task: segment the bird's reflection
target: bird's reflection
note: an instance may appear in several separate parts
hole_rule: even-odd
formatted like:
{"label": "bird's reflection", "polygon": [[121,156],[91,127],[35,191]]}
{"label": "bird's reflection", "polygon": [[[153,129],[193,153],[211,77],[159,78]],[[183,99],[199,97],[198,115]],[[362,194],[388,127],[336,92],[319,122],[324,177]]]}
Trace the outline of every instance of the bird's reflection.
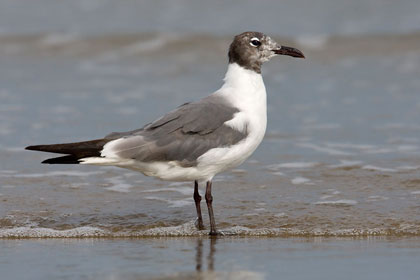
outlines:
{"label": "bird's reflection", "polygon": [[196,271],[200,272],[202,268],[202,259],[203,241],[202,239],[198,239],[197,241],[196,252]]}
{"label": "bird's reflection", "polygon": [[[217,238],[210,238],[205,240],[204,239],[205,242],[209,241],[209,250],[206,260],[207,258],[207,270],[209,271],[213,271],[214,269],[214,255],[216,250],[216,246]],[[197,241],[196,252],[196,270],[197,272],[201,272],[203,268],[203,243],[203,239],[199,238]]]}

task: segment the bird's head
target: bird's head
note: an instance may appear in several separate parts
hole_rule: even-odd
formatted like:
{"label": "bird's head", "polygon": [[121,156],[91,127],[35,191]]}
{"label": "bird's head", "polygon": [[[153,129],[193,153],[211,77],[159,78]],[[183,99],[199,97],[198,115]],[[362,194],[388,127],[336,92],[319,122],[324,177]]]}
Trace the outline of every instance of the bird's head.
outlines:
{"label": "bird's head", "polygon": [[268,61],[273,57],[279,55],[286,55],[301,58],[305,58],[302,52],[295,48],[283,46],[277,43],[268,36],[260,32],[245,32],[236,36],[230,46],[229,51],[229,63],[236,63],[247,69],[253,70],[258,73],[261,73],[261,66],[264,62]]}

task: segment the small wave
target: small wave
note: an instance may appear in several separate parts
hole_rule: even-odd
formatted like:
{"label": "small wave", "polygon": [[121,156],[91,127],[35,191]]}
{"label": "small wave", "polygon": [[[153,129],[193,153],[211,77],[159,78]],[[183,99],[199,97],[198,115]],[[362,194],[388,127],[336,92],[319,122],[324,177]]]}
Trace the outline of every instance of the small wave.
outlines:
{"label": "small wave", "polygon": [[389,198],[389,197],[374,195],[373,196],[369,196],[366,200],[368,202],[382,201],[390,199]]}
{"label": "small wave", "polygon": [[46,228],[19,227],[15,228],[7,229],[0,229],[0,238],[61,238],[84,237],[99,237],[107,235],[107,231],[94,227],[85,226],[87,227],[81,227],[65,230],[58,230]]}
{"label": "small wave", "polygon": [[167,199],[159,197],[153,196],[145,196],[144,199],[160,201],[165,202],[169,204],[169,207],[173,207],[175,208],[188,206],[192,204],[193,204],[192,198],[183,199],[179,200],[171,199]]}
{"label": "small wave", "polygon": [[330,200],[318,201],[313,204],[320,205],[328,205],[345,206],[349,206],[356,205],[358,202],[354,200],[340,199],[342,200]]}
{"label": "small wave", "polygon": [[[230,268],[229,271],[216,271],[212,270],[196,272],[175,272],[167,275],[154,277],[146,277],[150,280],[182,280],[189,279],[212,280],[261,280],[265,279],[264,273],[252,271],[242,270],[237,270]],[[138,278],[141,279],[145,279],[147,278]]]}
{"label": "small wave", "polygon": [[155,36],[151,38],[147,39],[142,39],[130,44],[124,46],[116,50],[110,51],[101,55],[100,59],[111,59],[118,58],[126,56],[132,56],[141,53],[150,52],[154,52],[158,51],[163,48],[168,44],[173,41],[177,41],[181,39],[179,35],[173,34],[155,34]]}
{"label": "small wave", "polygon": [[[189,236],[200,235],[200,231],[198,231],[193,220],[184,224],[178,226],[164,227],[154,228],[141,232],[140,231],[138,236]],[[201,234],[204,234],[204,231],[201,231]]]}
{"label": "small wave", "polygon": [[411,171],[420,169],[420,166],[416,165],[418,166],[411,166],[405,165],[407,166],[400,166],[395,168],[402,171]]}
{"label": "small wave", "polygon": [[338,155],[345,156],[352,155],[352,153],[344,151],[339,150],[334,148],[322,147],[314,144],[308,143],[300,143],[296,145],[300,147],[312,149],[316,151],[325,153],[331,155]]}
{"label": "small wave", "polygon": [[282,212],[280,213],[278,213],[273,216],[279,218],[287,217],[288,215],[286,213]]}
{"label": "small wave", "polygon": [[[181,237],[204,236],[208,236],[208,230],[203,230],[199,231],[195,226],[195,221],[190,221],[181,225],[177,226],[160,227],[136,231],[116,231],[87,226],[64,230],[59,230],[46,228],[28,227],[20,227],[4,229],[0,229],[0,238],[98,238],[120,238],[153,237]],[[306,230],[302,229],[296,229],[287,227],[283,228],[262,228],[254,229],[242,226],[235,226],[219,230],[222,236],[231,236],[294,237],[336,236],[345,237],[370,236],[400,236],[404,235],[419,236],[420,232],[419,226],[414,224],[402,224],[397,227],[387,228],[359,228],[337,229],[325,229],[315,228]],[[277,217],[286,217],[285,213],[280,213]]]}
{"label": "small wave", "polygon": [[117,177],[109,178],[108,180],[111,184],[111,186],[104,188],[110,191],[125,193],[128,193],[133,186],[124,182],[122,178],[119,176]]}
{"label": "small wave", "polygon": [[305,184],[307,185],[312,184],[310,179],[303,177],[296,177],[291,180],[292,184],[296,185]]}
{"label": "small wave", "polygon": [[366,153],[371,154],[386,154],[396,152],[397,150],[393,148],[383,147],[379,147],[371,150],[366,150]]}
{"label": "small wave", "polygon": [[326,146],[336,148],[353,149],[365,151],[364,150],[376,149],[376,146],[368,144],[362,144],[344,143],[334,143],[328,142],[330,143],[326,143]]}
{"label": "small wave", "polygon": [[361,168],[367,170],[371,171],[388,172],[397,172],[397,170],[395,169],[379,167],[372,165],[366,165]]}
{"label": "small wave", "polygon": [[76,34],[68,33],[51,33],[44,35],[41,39],[41,45],[48,46],[54,46],[68,44],[68,43],[81,39]]}
{"label": "small wave", "polygon": [[364,162],[360,161],[356,161],[340,160],[340,163],[338,164],[327,166],[330,168],[341,168],[345,169],[361,167],[359,166]]}
{"label": "small wave", "polygon": [[288,163],[276,164],[268,165],[267,168],[273,171],[278,171],[276,170],[284,168],[287,169],[298,169],[311,168],[319,165],[319,163],[315,162],[292,162]]}
{"label": "small wave", "polygon": [[[400,153],[409,153],[418,152],[419,148],[418,146],[410,144],[411,145],[405,144],[407,145],[395,145],[379,146],[364,144],[339,143],[326,143],[327,148],[328,147],[335,148],[341,148],[345,149],[358,150],[358,152],[361,152],[371,154],[377,154]],[[313,148],[316,149],[316,147]],[[354,153],[349,153],[352,154]]]}
{"label": "small wave", "polygon": [[111,191],[117,192],[126,193],[130,192],[130,190],[133,186],[132,185],[120,183],[121,184],[114,184],[113,186],[107,187],[104,189]]}
{"label": "small wave", "polygon": [[[193,193],[193,188],[191,187],[177,187],[175,188],[158,188],[141,191],[141,192],[146,193],[166,192],[176,192],[180,193],[184,195],[192,195]],[[185,185],[185,183],[181,184],[184,185]]]}

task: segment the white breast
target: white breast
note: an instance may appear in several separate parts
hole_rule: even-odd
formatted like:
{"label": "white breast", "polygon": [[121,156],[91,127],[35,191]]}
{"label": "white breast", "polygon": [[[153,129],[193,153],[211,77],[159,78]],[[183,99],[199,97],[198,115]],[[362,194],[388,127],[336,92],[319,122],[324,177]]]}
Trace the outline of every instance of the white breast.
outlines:
{"label": "white breast", "polygon": [[266,92],[264,83],[261,75],[253,71],[245,69],[236,64],[230,64],[225,78],[225,82],[221,89],[214,93],[222,96],[241,111],[237,112],[233,119],[225,123],[225,124],[239,131],[247,131],[249,136],[239,142],[235,145],[230,147],[218,148],[212,149],[207,152],[198,158],[198,168],[201,172],[215,175],[216,174],[239,165],[251,155],[262,141],[265,133],[267,121],[266,98]]}

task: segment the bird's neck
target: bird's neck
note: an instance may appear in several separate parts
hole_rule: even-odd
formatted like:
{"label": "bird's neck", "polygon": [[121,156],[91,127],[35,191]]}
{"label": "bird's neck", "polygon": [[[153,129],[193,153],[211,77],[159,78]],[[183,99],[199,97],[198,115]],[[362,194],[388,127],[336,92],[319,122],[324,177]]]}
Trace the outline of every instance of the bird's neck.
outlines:
{"label": "bird's neck", "polygon": [[238,107],[245,107],[250,108],[255,107],[255,109],[261,110],[261,107],[266,108],[266,89],[261,74],[252,70],[246,69],[236,63],[230,63],[224,79],[224,85],[216,92],[232,102],[232,104]]}

